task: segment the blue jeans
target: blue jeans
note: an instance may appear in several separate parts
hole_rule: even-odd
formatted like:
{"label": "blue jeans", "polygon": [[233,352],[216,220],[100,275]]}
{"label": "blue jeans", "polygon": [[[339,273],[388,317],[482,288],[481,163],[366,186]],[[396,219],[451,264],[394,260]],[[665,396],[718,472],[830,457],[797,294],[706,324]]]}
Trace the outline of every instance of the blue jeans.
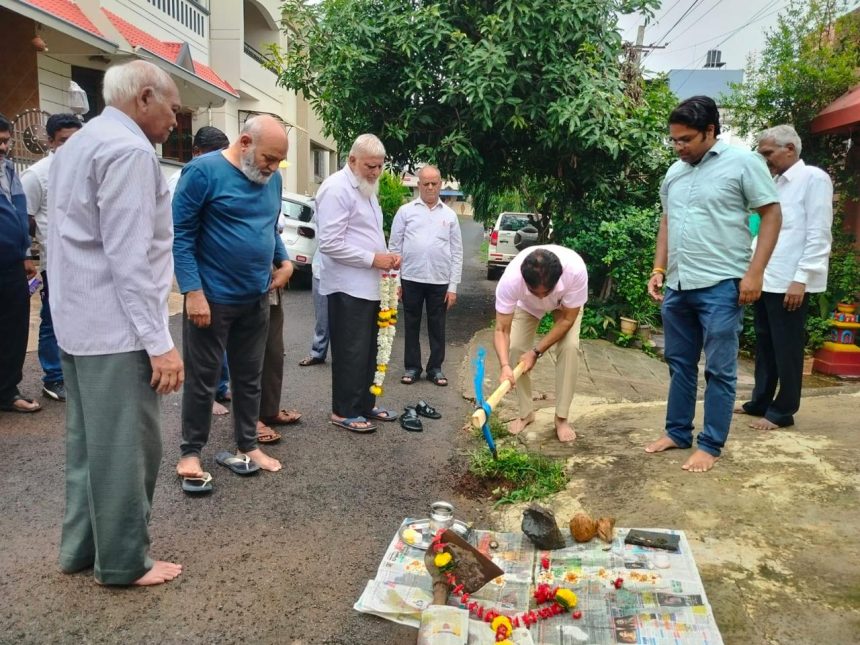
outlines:
{"label": "blue jeans", "polygon": [[38,345],[38,356],[43,372],[43,383],[63,382],[64,379],[62,369],[59,349],[53,327],[49,301],[49,289],[47,272],[42,271],[43,287],[40,295],[41,299],[40,321]]}
{"label": "blue jeans", "polygon": [[227,355],[225,351],[222,360],[221,372],[216,392],[218,396],[226,396],[229,391],[230,374],[228,364]]}
{"label": "blue jeans", "polygon": [[737,279],[729,279],[707,288],[687,290],[666,289],[662,309],[665,343],[664,357],[669,367],[670,381],[666,420],[666,433],[677,446],[684,448],[691,447],[697,392],[698,364],[703,348],[705,355],[704,429],[697,437],[698,448],[714,456],[719,456],[728,436],[735,399],[739,337],[742,324],[742,308],[738,303],[739,291]]}

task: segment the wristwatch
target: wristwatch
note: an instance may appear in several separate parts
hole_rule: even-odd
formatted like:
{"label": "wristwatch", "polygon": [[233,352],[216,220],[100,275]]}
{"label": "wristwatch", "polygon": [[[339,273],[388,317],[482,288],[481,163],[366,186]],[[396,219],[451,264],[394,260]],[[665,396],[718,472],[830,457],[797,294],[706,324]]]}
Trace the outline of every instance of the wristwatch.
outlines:
{"label": "wristwatch", "polygon": [[543,352],[539,351],[537,347],[538,346],[534,346],[531,351],[533,351],[537,359],[541,358],[543,354]]}

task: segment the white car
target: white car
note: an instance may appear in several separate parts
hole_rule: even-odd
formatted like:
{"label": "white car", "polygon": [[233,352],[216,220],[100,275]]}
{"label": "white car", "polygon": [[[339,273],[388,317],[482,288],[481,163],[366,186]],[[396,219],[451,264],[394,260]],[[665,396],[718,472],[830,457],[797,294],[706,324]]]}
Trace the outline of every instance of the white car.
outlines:
{"label": "white car", "polygon": [[281,214],[278,221],[278,228],[280,235],[290,259],[294,266],[295,271],[293,279],[310,283],[311,275],[311,264],[318,248],[317,230],[315,214],[315,202],[313,198],[293,193],[283,192]]}
{"label": "white car", "polygon": [[533,222],[538,216],[528,213],[503,212],[498,217],[494,227],[490,233],[487,263],[487,278],[491,280],[499,279],[504,270],[520,250],[537,243],[538,231]]}

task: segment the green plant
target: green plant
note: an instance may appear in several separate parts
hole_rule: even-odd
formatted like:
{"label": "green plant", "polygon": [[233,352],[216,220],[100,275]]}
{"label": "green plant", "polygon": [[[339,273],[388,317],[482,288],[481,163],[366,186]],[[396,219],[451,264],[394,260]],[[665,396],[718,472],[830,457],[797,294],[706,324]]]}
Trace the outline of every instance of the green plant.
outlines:
{"label": "green plant", "polygon": [[828,318],[823,318],[810,311],[806,321],[806,342],[805,349],[806,353],[810,354],[821,347],[825,341],[829,340],[832,327],[831,326]]}
{"label": "green plant", "polygon": [[542,318],[539,323],[536,334],[540,335],[544,335],[550,331],[554,324],[554,319],[551,312],[547,312]]}
{"label": "green plant", "polygon": [[494,459],[487,449],[471,451],[469,461],[469,471],[479,478],[488,479],[500,478],[507,481],[511,487],[504,486],[494,493],[497,498],[496,505],[527,501],[544,498],[563,489],[567,481],[562,462],[541,455],[522,452],[513,447],[503,447],[498,452],[498,459]]}
{"label": "green plant", "polygon": [[386,170],[380,175],[378,199],[383,215],[383,227],[386,237],[388,236],[394,216],[399,208],[404,204],[411,193],[408,188],[403,185],[399,177],[390,171]]}
{"label": "green plant", "polygon": [[631,346],[634,341],[636,337],[632,334],[620,333],[619,334],[615,341],[615,345],[622,347],[627,347]]}
{"label": "green plant", "polygon": [[604,307],[599,304],[594,306],[589,304],[582,313],[581,331],[580,336],[587,339],[596,339],[605,337],[608,328],[616,326],[616,320],[615,316],[606,314]]}
{"label": "green plant", "polygon": [[835,246],[831,255],[828,279],[828,292],[830,296],[830,310],[834,307],[836,303],[841,302],[851,303],[855,302],[860,286],[860,265],[852,243],[839,244]]}
{"label": "green plant", "polygon": [[[510,436],[505,423],[500,420],[497,415],[491,415],[489,422],[490,433],[494,440],[496,440]],[[472,427],[472,434],[475,439],[483,439],[483,434],[482,429]],[[471,416],[468,422],[471,423]]]}

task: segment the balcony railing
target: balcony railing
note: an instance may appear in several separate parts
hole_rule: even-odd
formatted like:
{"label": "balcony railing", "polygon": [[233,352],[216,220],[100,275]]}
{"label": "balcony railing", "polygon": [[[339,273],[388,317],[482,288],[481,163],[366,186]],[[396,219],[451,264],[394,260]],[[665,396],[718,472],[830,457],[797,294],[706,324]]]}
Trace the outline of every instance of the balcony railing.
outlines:
{"label": "balcony railing", "polygon": [[166,13],[178,22],[205,39],[209,14],[209,0],[147,0],[150,5]]}
{"label": "balcony railing", "polygon": [[243,49],[246,54],[257,62],[264,68],[276,75],[278,73],[266,66],[270,61],[266,56],[245,41]]}

